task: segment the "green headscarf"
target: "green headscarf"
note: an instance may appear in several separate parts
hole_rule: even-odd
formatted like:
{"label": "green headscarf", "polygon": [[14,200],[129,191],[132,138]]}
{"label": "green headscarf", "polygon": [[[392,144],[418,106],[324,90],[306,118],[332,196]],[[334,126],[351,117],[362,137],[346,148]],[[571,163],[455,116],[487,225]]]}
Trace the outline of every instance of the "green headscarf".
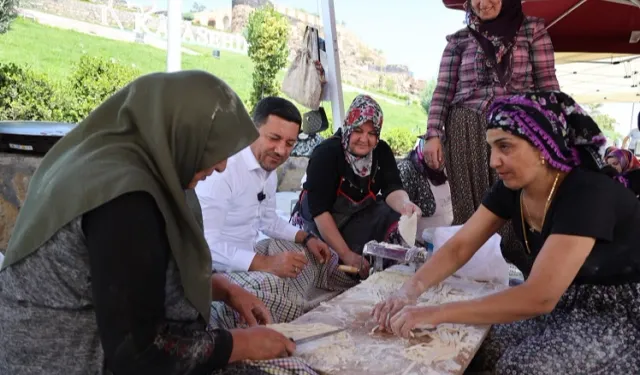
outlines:
{"label": "green headscarf", "polygon": [[152,194],[164,217],[168,239],[179,270],[186,296],[207,322],[209,318],[211,295],[211,256],[202,230],[188,204],[184,190],[197,172],[206,169],[236,153],[257,139],[258,133],[242,102],[231,88],[221,80],[208,73],[199,71],[184,71],[175,73],[155,73],[140,77],[109,98],[63,138],[48,152],[31,180],[25,202],[19,213],[1,269],[10,267],[36,251],[61,228],[75,218],[127,192],[144,191]]}

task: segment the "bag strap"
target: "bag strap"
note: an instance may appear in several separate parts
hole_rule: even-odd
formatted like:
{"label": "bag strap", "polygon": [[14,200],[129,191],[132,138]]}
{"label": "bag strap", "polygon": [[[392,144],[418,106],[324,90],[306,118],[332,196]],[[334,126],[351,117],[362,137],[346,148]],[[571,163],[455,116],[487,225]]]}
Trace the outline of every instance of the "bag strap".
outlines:
{"label": "bag strap", "polygon": [[307,49],[308,51],[308,31],[309,33],[308,26],[307,27],[305,30],[303,37],[302,42],[299,49],[302,50]]}
{"label": "bag strap", "polygon": [[321,61],[321,53],[319,39],[319,32],[316,28],[316,37],[315,35],[316,41],[317,51],[318,61],[322,62]]}
{"label": "bag strap", "polygon": [[[306,26],[304,40],[306,43],[306,47],[314,61],[321,61],[320,56],[320,52],[318,31],[315,27]],[[318,53],[314,58],[314,53]],[[315,49],[313,44],[315,41]]]}

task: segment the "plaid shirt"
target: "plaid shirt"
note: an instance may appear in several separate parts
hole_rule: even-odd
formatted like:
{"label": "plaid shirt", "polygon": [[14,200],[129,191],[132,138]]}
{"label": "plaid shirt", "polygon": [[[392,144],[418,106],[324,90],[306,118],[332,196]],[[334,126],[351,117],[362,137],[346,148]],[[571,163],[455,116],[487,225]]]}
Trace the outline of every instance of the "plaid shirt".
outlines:
{"label": "plaid shirt", "polygon": [[538,90],[559,90],[559,86],[555,73],[554,53],[553,46],[542,19],[527,16],[517,35],[512,54],[512,71],[510,79],[505,86],[501,84],[490,61],[469,30],[465,28],[447,37],[448,43],[442,56],[437,83],[430,107],[426,137],[443,136],[449,109],[455,105],[460,105],[480,111],[485,111],[496,97],[518,94]]}

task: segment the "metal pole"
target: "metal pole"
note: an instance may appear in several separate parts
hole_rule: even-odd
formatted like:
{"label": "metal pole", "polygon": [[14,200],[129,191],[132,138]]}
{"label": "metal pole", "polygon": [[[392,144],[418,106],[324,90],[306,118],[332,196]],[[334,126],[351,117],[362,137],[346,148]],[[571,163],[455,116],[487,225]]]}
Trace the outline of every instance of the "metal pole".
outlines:
{"label": "metal pole", "polygon": [[322,0],[322,19],[325,37],[325,45],[327,57],[327,69],[326,76],[331,102],[334,128],[334,132],[343,123],[344,117],[344,103],[342,87],[338,43],[334,6],[334,0]]}
{"label": "metal pole", "polygon": [[181,34],[182,12],[182,0],[168,0],[167,17],[167,71],[172,72],[181,70]]}
{"label": "metal pole", "polygon": [[631,117],[630,126],[630,131],[633,130],[634,126],[634,121],[635,115],[634,117],[635,107],[636,102],[633,102],[632,105]]}
{"label": "metal pole", "polygon": [[552,28],[551,27],[567,16],[575,10],[584,4],[587,0],[582,0],[575,4],[569,9],[563,13],[558,17],[547,25],[546,29]]}

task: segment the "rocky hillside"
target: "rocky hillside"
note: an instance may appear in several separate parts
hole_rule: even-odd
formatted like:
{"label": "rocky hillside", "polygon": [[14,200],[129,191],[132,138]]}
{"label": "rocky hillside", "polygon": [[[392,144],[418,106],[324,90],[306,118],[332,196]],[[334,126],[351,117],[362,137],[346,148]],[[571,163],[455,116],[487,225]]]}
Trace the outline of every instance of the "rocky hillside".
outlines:
{"label": "rocky hillside", "polygon": [[[358,36],[342,25],[337,25],[338,39],[339,46],[342,78],[344,82],[367,89],[375,89],[403,95],[419,95],[424,88],[425,83],[414,79],[407,67],[387,66],[386,58],[382,52],[366,44]],[[291,61],[303,40],[306,25],[318,27],[321,37],[324,37],[324,30],[318,16],[297,10],[295,14],[284,14],[289,18],[291,25],[291,31],[289,43]],[[246,25],[250,13],[255,9],[270,3],[268,0],[232,0],[233,13],[232,22],[232,32],[241,32]]]}

